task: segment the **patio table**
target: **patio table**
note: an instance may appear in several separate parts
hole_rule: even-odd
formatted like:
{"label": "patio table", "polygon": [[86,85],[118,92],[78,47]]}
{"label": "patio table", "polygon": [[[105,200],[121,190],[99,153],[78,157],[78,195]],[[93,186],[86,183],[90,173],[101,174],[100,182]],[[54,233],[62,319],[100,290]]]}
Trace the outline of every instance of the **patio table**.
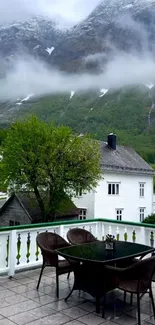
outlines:
{"label": "patio table", "polygon": [[72,264],[73,268],[74,276],[74,281],[72,289],[69,294],[65,299],[66,300],[69,298],[74,290],[81,290],[86,292],[93,296],[96,300],[96,312],[100,312],[100,301],[101,297],[105,297],[106,292],[116,289],[116,279],[112,278],[106,271],[105,266],[107,264],[113,264],[113,265],[119,261],[123,261],[148,254],[153,252],[155,249],[149,246],[128,242],[116,241],[115,246],[115,250],[109,251],[105,249],[105,242],[100,241],[96,241],[96,242],[79,245],[76,245],[56,250],[59,255],[67,259],[71,264],[73,260],[80,262]]}

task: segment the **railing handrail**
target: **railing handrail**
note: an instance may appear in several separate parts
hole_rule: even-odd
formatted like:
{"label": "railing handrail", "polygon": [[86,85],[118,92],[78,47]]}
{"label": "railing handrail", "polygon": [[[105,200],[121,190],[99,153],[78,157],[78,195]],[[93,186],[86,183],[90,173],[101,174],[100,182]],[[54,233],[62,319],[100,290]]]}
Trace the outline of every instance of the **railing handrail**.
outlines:
{"label": "railing handrail", "polygon": [[0,232],[4,232],[14,230],[30,229],[37,228],[44,228],[52,226],[56,226],[74,224],[83,224],[92,222],[103,222],[119,224],[127,225],[135,227],[136,227],[155,228],[155,224],[150,224],[138,222],[124,221],[120,221],[112,219],[98,218],[92,218],[94,219],[89,218],[91,219],[79,220],[60,221],[44,223],[29,224],[14,226],[0,227]]}

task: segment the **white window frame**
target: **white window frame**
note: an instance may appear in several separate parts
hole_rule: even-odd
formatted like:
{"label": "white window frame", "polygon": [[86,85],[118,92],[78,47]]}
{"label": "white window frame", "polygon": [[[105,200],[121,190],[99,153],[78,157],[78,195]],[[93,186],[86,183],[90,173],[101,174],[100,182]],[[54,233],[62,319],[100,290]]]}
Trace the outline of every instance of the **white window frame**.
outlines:
{"label": "white window frame", "polygon": [[125,209],[121,208],[116,208],[116,220],[118,221],[122,221],[123,214],[123,210]]}
{"label": "white window frame", "polygon": [[120,183],[118,182],[108,182],[108,195],[119,195],[120,189]]}
{"label": "white window frame", "polygon": [[145,195],[145,183],[144,182],[140,182],[139,185],[139,195],[140,197],[144,197]]}
{"label": "white window frame", "polygon": [[140,207],[139,210],[139,214],[140,222],[144,222],[143,221],[145,218],[145,209],[147,208],[143,207]]}
{"label": "white window frame", "polygon": [[79,220],[86,220],[87,210],[86,208],[79,208]]}
{"label": "white window frame", "polygon": [[83,193],[82,194],[82,189],[79,187],[76,191],[76,195],[77,197],[81,197]]}

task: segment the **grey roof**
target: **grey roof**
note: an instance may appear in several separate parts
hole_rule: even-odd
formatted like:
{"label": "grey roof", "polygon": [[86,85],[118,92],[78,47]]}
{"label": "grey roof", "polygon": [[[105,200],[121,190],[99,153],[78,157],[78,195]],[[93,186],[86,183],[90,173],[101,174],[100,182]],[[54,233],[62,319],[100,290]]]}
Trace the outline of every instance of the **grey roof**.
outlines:
{"label": "grey roof", "polygon": [[111,172],[109,171],[121,172],[139,174],[146,174],[155,175],[155,172],[151,166],[133,149],[131,147],[116,145],[116,150],[111,149],[106,142],[104,142],[100,141],[102,157],[101,160],[102,170]]}

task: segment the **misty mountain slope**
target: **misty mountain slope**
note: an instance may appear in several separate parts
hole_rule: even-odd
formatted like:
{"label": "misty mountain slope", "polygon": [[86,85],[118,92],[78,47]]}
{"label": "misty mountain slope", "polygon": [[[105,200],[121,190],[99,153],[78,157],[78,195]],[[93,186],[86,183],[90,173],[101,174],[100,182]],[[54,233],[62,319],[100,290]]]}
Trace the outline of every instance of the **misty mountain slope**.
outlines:
{"label": "misty mountain slope", "polygon": [[42,59],[48,62],[49,57],[58,45],[63,39],[64,35],[64,31],[58,30],[53,22],[49,20],[46,20],[40,17],[35,17],[34,19],[30,19],[24,22],[20,22],[6,25],[0,25],[0,54],[1,60],[0,65],[1,67],[4,63],[8,66],[12,66],[10,65],[15,61],[17,56],[22,55],[20,56],[31,55],[35,57]]}
{"label": "misty mountain slope", "polygon": [[[109,90],[103,97],[99,97],[101,93],[96,91],[87,93],[75,93],[70,100],[70,94],[54,95],[38,99],[32,98],[28,101],[17,107],[15,104],[12,104],[12,109],[10,109],[10,105],[6,110],[6,114],[2,110],[3,117],[2,121],[8,124],[17,118],[23,118],[25,115],[34,113],[40,118],[46,121],[54,120],[58,124],[63,124],[72,127],[74,131],[80,134],[86,133],[88,132],[95,135],[97,139],[105,140],[108,133],[113,131],[117,134],[119,142],[126,145],[131,145],[142,154],[148,155],[152,163],[155,156],[154,141],[155,143],[155,108],[152,108],[151,113],[150,110],[155,99],[155,86],[150,91],[146,86],[138,85],[135,87],[125,87],[117,91]],[[150,123],[148,118],[150,114]],[[0,106],[0,113],[1,111],[1,105]]]}
{"label": "misty mountain slope", "polygon": [[[49,60],[56,62],[57,65],[65,70],[73,70],[73,71],[85,69],[94,71],[99,65],[104,63],[109,59],[109,55],[112,56],[116,54],[116,51],[137,51],[140,53],[147,51],[155,52],[155,1],[139,0],[121,0],[104,0],[84,21],[74,27],[66,34],[65,39],[59,46],[57,50]],[[102,59],[97,56],[94,54],[99,54],[99,53],[103,55]],[[94,58],[89,56],[94,55]]]}
{"label": "misty mountain slope", "polygon": [[[147,51],[155,52],[155,1],[141,0],[103,0],[87,18],[83,21],[67,31],[62,31],[58,30],[54,22],[39,17],[23,22],[0,26],[0,57],[7,60],[7,65],[12,64],[18,54],[23,55],[28,54],[46,61],[51,65],[57,67],[62,70],[73,72],[87,70],[93,72],[100,68],[100,64],[102,64],[102,68],[109,58],[114,55],[118,51],[138,51],[139,53]],[[100,58],[95,56],[97,54],[101,54]],[[93,54],[94,58],[91,57]]]}

